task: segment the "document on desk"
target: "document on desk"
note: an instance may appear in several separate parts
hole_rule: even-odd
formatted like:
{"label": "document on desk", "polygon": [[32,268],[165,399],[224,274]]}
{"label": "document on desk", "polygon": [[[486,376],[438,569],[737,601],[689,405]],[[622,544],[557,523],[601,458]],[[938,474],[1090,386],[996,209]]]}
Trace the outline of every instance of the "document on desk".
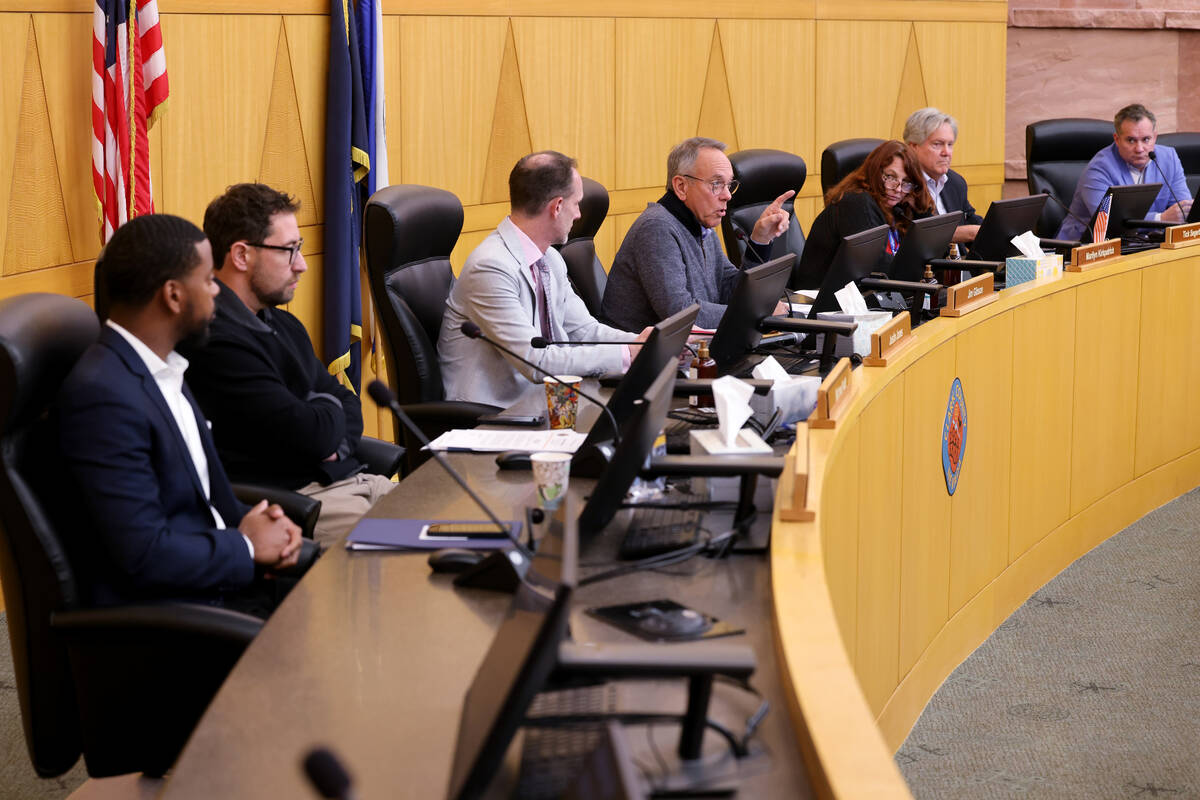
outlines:
{"label": "document on desk", "polygon": [[[473,549],[500,549],[511,544],[509,537],[494,537],[470,539],[446,536],[434,537],[425,534],[430,525],[437,523],[450,524],[473,523],[483,525],[490,524],[483,520],[446,520],[363,518],[352,529],[345,543],[346,549],[355,551],[376,550],[407,551],[433,550],[450,547]],[[523,525],[517,519],[504,522],[511,530],[514,537],[519,537]]]}
{"label": "document on desk", "polygon": [[429,449],[444,451],[475,452],[482,453],[512,451],[537,452],[575,452],[586,438],[586,434],[570,430],[515,431],[510,430],[455,429],[442,434],[430,443]]}

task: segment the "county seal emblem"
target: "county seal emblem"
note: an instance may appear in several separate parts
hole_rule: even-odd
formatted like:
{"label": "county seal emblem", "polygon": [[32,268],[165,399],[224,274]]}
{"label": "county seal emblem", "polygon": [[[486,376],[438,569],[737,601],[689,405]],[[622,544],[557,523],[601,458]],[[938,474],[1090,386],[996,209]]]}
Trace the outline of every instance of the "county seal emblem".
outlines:
{"label": "county seal emblem", "polygon": [[942,432],[942,463],[948,495],[953,495],[956,490],[964,459],[967,433],[967,415],[963,390],[961,382],[956,376],[952,384]]}

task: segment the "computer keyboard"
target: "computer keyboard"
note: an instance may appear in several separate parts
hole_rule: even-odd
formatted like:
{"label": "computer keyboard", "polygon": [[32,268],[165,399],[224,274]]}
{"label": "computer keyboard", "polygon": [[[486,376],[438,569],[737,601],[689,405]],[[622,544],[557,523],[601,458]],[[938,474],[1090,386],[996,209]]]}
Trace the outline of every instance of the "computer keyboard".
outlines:
{"label": "computer keyboard", "polygon": [[[635,560],[653,556],[689,546],[696,542],[701,528],[702,511],[697,509],[656,506],[641,506],[636,509],[618,551],[618,558],[624,560]],[[694,502],[704,502],[703,498],[693,497]]]}
{"label": "computer keyboard", "polygon": [[[602,716],[617,712],[616,687],[607,684],[542,692],[537,695],[526,715],[527,720],[517,790],[514,796],[530,800],[548,800],[560,798],[569,790],[584,768],[585,760],[601,742],[604,735]],[[538,726],[535,721],[540,717],[566,717],[575,715],[596,716],[597,720],[550,726]]]}
{"label": "computer keyboard", "polygon": [[677,409],[672,411],[668,415],[671,419],[664,428],[667,453],[673,455],[690,453],[690,430],[712,428],[718,426],[718,420],[715,409],[707,412],[693,409]]}

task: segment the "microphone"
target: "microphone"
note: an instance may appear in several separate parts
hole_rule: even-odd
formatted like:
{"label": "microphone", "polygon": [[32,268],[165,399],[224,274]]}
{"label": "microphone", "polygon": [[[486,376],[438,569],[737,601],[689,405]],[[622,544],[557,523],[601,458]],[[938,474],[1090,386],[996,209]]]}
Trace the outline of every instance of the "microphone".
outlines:
{"label": "microphone", "polygon": [[328,748],[318,747],[310,751],[303,761],[303,768],[309,780],[320,795],[331,800],[354,800],[356,795],[353,789],[353,781],[336,756]]}
{"label": "microphone", "polygon": [[502,523],[492,510],[445,459],[440,452],[429,447],[430,441],[402,409],[391,390],[381,381],[377,379],[371,382],[367,388],[368,394],[378,406],[388,408],[407,430],[413,434],[424,447],[428,448],[432,456],[439,464],[471,498],[474,502],[500,530],[505,531],[508,538],[519,553],[527,559],[532,559],[532,554],[519,540],[508,525]]}
{"label": "microphone", "polygon": [[1156,150],[1151,149],[1148,154],[1150,161],[1153,162],[1167,188],[1170,195],[1182,212],[1183,207],[1177,196],[1174,193],[1170,182],[1161,168],[1157,163],[1157,157]]}
{"label": "microphone", "polygon": [[573,346],[596,345],[612,345],[641,346],[645,343],[634,340],[606,341],[576,340],[549,340],[540,336],[535,336],[530,341],[530,345],[536,349],[544,349],[550,345]]}
{"label": "microphone", "polygon": [[[484,334],[479,326],[470,320],[466,320],[461,324],[460,329],[463,334],[469,338],[482,340],[498,350],[509,355],[559,384],[569,386],[555,375],[536,364],[524,358],[510,349],[492,340]],[[607,416],[612,427],[614,443],[619,446],[620,442],[619,427],[614,416],[605,403],[579,389],[575,389],[578,394],[599,407]]]}

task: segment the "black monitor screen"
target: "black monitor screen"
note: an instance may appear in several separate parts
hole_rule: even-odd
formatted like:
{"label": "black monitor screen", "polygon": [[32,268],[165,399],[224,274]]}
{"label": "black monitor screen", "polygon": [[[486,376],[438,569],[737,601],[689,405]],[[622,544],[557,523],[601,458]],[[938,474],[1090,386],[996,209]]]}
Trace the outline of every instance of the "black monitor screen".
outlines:
{"label": "black monitor screen", "polygon": [[742,358],[761,341],[762,335],[758,328],[759,323],[771,314],[781,299],[790,277],[795,255],[791,253],[758,266],[743,270],[709,347],[711,356],[721,368]]}
{"label": "black monitor screen", "polygon": [[[1112,194],[1112,200],[1106,234],[1107,239],[1123,238],[1129,230],[1135,230],[1138,226],[1126,224],[1132,221],[1144,219],[1162,188],[1163,183],[1134,184],[1109,187],[1108,194]],[[1098,211],[1093,214],[1080,240],[1085,243],[1092,241],[1092,234]]]}
{"label": "black monitor screen", "polygon": [[604,528],[614,517],[629,489],[653,448],[655,440],[664,424],[672,395],[676,371],[674,363],[663,368],[623,428],[620,443],[607,469],[600,477],[579,518],[579,531],[582,536],[593,534]]}
{"label": "black monitor screen", "polygon": [[1020,255],[1020,251],[1009,241],[1014,237],[1033,230],[1047,200],[1045,193],[993,202],[987,212],[974,241],[970,246],[969,257],[976,260],[1002,261],[1011,256]]}
{"label": "black monitor screen", "polygon": [[[569,604],[575,577],[576,528],[572,521],[577,507],[569,498],[555,518],[539,556],[542,560],[518,587],[506,619],[502,622],[464,699],[448,794],[451,800],[481,796],[499,766],[535,695],[541,690],[557,662],[558,647],[566,635],[569,616]],[[558,570],[562,581],[545,580],[545,573],[556,571],[548,562],[556,549],[558,553]]]}
{"label": "black monitor screen", "polygon": [[957,211],[937,216],[915,220],[903,238],[899,248],[887,272],[891,280],[918,281],[924,276],[925,265],[931,260],[945,257],[956,229],[963,219],[962,213]]}
{"label": "black monitor screen", "polygon": [[849,283],[866,277],[879,265],[888,237],[888,226],[882,225],[844,238],[840,244],[833,260],[823,280],[808,317],[815,319],[820,312],[835,311],[840,309],[835,293]]}
{"label": "black monitor screen", "polygon": [[[700,308],[699,304],[693,304],[657,324],[645,344],[640,347],[628,370],[609,398],[607,406],[619,426],[624,426],[637,401],[641,399],[666,364],[673,362],[683,350]],[[581,451],[588,445],[614,439],[612,427],[608,415],[601,413],[592,425]]]}

